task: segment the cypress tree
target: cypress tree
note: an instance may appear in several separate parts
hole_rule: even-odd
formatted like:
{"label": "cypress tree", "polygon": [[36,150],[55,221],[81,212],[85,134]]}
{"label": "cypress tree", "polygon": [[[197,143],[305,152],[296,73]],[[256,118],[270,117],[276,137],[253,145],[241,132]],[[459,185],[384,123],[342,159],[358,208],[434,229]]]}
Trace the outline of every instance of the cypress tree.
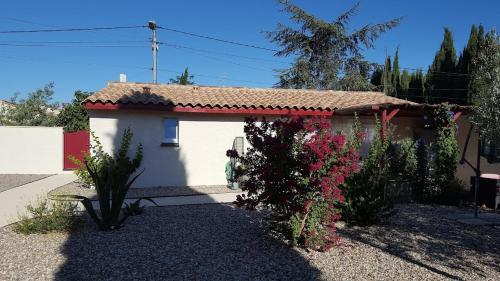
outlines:
{"label": "cypress tree", "polygon": [[409,93],[410,84],[411,76],[410,78],[410,74],[406,69],[404,70],[403,71],[400,80],[400,97],[412,100],[413,98],[412,96],[408,97]]}
{"label": "cypress tree", "polygon": [[399,61],[399,57],[398,52],[399,54],[399,49],[397,49],[395,55],[393,63],[392,72],[392,95],[396,97],[398,96],[398,92],[400,89],[400,76]]}
{"label": "cypress tree", "polygon": [[425,79],[422,70],[419,69],[412,73],[410,77],[409,88],[408,92],[411,100],[418,102],[428,103],[429,102],[425,95],[425,90],[424,83]]}
{"label": "cypress tree", "polygon": [[440,47],[428,72],[427,77],[427,89],[429,98],[431,103],[439,103],[449,101],[452,103],[456,103],[457,99],[455,90],[456,86],[454,81],[457,77],[454,73],[456,72],[457,58],[451,31],[447,27],[444,30],[444,37]]}
{"label": "cypress tree", "polygon": [[387,95],[391,95],[392,91],[392,82],[391,84],[392,79],[391,64],[391,60],[390,56],[386,58],[384,69],[383,78],[384,93]]}

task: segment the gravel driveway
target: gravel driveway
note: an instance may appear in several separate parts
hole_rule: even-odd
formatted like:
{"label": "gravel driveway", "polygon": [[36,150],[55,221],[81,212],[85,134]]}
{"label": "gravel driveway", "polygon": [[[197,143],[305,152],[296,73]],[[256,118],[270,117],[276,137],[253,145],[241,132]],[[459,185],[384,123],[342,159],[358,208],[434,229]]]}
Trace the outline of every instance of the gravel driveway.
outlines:
{"label": "gravel driveway", "polygon": [[177,206],[150,208],[141,216],[131,217],[124,228],[113,232],[99,232],[88,222],[79,233],[71,234],[57,234],[24,236],[13,233],[8,228],[0,229],[0,280],[448,280],[497,280],[500,275],[500,229],[490,226],[471,226],[459,224],[446,218],[449,213],[456,212],[454,208],[413,205],[397,206],[398,213],[383,225],[365,228],[345,228],[340,231],[343,238],[340,246],[327,253],[319,253],[290,248],[271,237],[262,225],[259,213],[240,210],[224,204]]}
{"label": "gravel driveway", "polygon": [[0,174],[0,192],[8,190],[12,188],[16,187],[32,182],[33,182],[47,177],[51,175],[37,174]]}

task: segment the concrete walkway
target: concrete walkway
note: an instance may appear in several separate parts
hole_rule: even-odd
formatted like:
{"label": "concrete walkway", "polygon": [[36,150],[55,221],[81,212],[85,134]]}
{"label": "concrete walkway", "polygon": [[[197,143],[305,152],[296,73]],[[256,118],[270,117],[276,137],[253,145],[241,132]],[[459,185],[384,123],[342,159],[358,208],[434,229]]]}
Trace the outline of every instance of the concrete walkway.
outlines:
{"label": "concrete walkway", "polygon": [[33,182],[26,184],[4,191],[0,193],[0,227],[7,225],[16,221],[18,214],[24,212],[26,205],[34,202],[40,197],[46,197],[48,192],[56,188],[67,184],[77,179],[73,173],[69,173],[67,174],[58,174]]}

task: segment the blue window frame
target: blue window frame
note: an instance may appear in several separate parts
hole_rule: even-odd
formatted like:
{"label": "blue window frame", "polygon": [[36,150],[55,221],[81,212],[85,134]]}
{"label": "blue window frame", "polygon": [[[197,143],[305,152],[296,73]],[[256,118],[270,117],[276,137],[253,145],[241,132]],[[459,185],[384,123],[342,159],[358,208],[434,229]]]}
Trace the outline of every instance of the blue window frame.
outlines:
{"label": "blue window frame", "polygon": [[166,144],[178,144],[179,142],[179,132],[178,119],[174,118],[167,118],[163,120],[164,133],[163,136],[163,143]]}

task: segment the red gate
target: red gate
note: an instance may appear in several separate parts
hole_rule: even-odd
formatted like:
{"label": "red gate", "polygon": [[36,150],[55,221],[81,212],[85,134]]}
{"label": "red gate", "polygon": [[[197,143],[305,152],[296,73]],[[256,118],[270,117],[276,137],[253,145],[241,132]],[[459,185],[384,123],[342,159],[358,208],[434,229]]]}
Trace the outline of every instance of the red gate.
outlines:
{"label": "red gate", "polygon": [[69,158],[70,155],[72,155],[83,162],[83,154],[89,152],[89,146],[90,142],[89,131],[78,131],[76,132],[63,132],[64,140],[64,170],[72,170],[77,168],[76,164],[72,162]]}

